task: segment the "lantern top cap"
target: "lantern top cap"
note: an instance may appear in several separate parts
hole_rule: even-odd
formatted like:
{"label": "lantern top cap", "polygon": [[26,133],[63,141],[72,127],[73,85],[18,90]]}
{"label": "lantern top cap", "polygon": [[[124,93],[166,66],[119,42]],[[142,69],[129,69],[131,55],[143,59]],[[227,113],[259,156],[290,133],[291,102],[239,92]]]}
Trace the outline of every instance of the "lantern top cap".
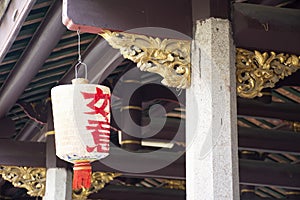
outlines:
{"label": "lantern top cap", "polygon": [[89,82],[87,79],[83,78],[76,78],[72,80],[72,84],[88,84]]}

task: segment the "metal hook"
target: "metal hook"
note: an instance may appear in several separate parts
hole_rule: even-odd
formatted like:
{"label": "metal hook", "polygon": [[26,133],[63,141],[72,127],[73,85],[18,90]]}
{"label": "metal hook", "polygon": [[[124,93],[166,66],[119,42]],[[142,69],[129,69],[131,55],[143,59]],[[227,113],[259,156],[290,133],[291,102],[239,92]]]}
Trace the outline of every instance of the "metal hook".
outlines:
{"label": "metal hook", "polygon": [[83,62],[79,61],[81,62],[78,62],[75,66],[75,77],[77,80],[78,76],[78,68],[81,64],[82,65],[84,66],[85,74],[85,79],[87,79],[87,65]]}
{"label": "metal hook", "polygon": [[267,33],[269,30],[269,24],[267,22],[266,24],[262,24],[262,25]]}
{"label": "metal hook", "polygon": [[81,50],[80,45],[81,45],[80,30],[80,29],[77,30],[78,42],[78,62],[81,62],[81,51],[80,53]]}
{"label": "metal hook", "polygon": [[75,66],[75,78],[78,78],[78,68],[81,64],[82,65],[84,66],[85,74],[85,79],[87,79],[87,66],[83,61],[82,63],[81,57],[80,42],[81,44],[80,35],[80,29],[77,30],[78,42],[78,62]]}

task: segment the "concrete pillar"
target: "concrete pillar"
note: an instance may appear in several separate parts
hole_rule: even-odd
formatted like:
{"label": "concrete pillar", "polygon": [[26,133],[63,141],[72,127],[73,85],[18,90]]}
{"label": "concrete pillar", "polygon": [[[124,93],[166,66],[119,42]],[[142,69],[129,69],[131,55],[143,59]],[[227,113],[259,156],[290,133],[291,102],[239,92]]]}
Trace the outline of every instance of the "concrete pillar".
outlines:
{"label": "concrete pillar", "polygon": [[72,200],[72,173],[68,170],[64,168],[49,168],[48,170],[47,168],[46,181],[46,188],[45,195],[43,199],[44,200]]}
{"label": "concrete pillar", "polygon": [[192,44],[192,73],[191,86],[187,91],[186,97],[187,99],[187,123],[186,127],[187,149],[186,161],[187,195],[187,200],[239,200],[239,194],[238,161],[237,128],[236,92],[235,75],[235,48],[233,44],[230,23],[228,20],[210,18],[206,20],[196,23],[194,40]]}

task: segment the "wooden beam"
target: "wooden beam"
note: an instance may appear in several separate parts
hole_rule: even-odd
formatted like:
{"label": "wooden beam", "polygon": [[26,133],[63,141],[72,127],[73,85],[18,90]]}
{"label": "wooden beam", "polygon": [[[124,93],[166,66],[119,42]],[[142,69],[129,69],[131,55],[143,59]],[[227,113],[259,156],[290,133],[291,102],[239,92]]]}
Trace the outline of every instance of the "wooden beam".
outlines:
{"label": "wooden beam", "polygon": [[274,7],[251,4],[241,3],[234,3],[233,10],[233,23],[234,37],[237,48],[238,47],[249,49],[258,50],[274,51],[278,53],[292,53],[300,55],[300,36],[299,38],[300,30],[300,11],[296,9],[291,9]]}
{"label": "wooden beam", "polygon": [[143,99],[144,102],[153,101],[158,99],[177,103],[178,101],[178,104],[185,105],[185,90],[182,91],[181,95],[176,95],[179,93],[173,88],[169,88],[165,86],[158,84],[146,84],[141,87]]}
{"label": "wooden beam", "polygon": [[[243,149],[259,151],[292,153],[295,154],[300,154],[298,146],[300,142],[300,135],[292,132],[261,129],[249,128],[239,128],[239,149]],[[48,160],[48,167],[61,166],[65,166],[65,163],[56,157],[56,160],[50,159],[51,155],[55,155],[54,148],[54,136],[47,136],[47,145],[44,143],[24,142],[8,140],[0,140],[0,144],[1,150],[0,157],[3,156],[0,164],[10,163],[13,165],[20,165],[29,163],[29,166],[45,166],[44,164],[45,155],[46,145],[49,152]],[[144,159],[130,158],[130,156],[123,153],[118,150],[113,149],[109,158],[111,162],[118,163],[121,159],[125,162],[131,162],[142,163],[147,162],[159,162],[160,158],[151,158],[146,155]],[[184,170],[180,169],[184,166],[184,156],[182,158],[176,161],[175,164],[149,175],[162,176],[171,176],[184,177]],[[95,162],[94,164],[95,170],[103,170],[108,171],[115,170],[100,162]],[[169,136],[165,137],[159,133],[156,137],[154,136],[155,139],[165,139],[166,142],[172,138],[172,134],[174,134],[178,131],[174,128],[173,132],[167,132]],[[177,133],[182,135],[182,139],[184,142],[184,129]],[[32,162],[25,161],[28,157]],[[175,122],[177,121],[173,121],[173,127]],[[133,173],[126,173],[129,175]],[[168,154],[169,156],[173,154]]]}
{"label": "wooden beam", "polygon": [[[63,34],[66,30],[61,21],[61,1],[58,0],[54,2],[49,11],[35,33],[31,39],[26,49],[16,63],[1,88],[0,93],[0,118],[6,115],[7,112],[14,106],[18,99],[22,94],[27,86],[38,72],[41,67],[45,62],[60,39]],[[0,35],[1,41],[2,39]]]}
{"label": "wooden beam", "polygon": [[10,0],[4,0],[0,1],[0,22],[2,18],[3,17],[10,2]]}
{"label": "wooden beam", "polygon": [[[110,156],[100,161],[93,162],[93,171],[116,172],[120,172],[124,175],[134,177],[146,177],[169,178],[173,178],[184,179],[185,175],[185,171],[184,167],[185,163],[185,156],[181,156],[176,153],[162,152],[159,156],[155,155],[141,153],[140,156],[132,157],[131,154],[126,154],[126,151],[116,148],[111,148]],[[7,139],[0,139],[0,165],[28,166],[31,167],[46,167],[46,143],[32,142],[27,142],[15,141]],[[113,166],[121,166],[120,163],[130,163],[139,167],[142,171],[146,171],[147,169],[151,169],[152,166],[155,167],[157,163],[162,163],[164,167],[155,171],[150,170],[146,173],[141,173],[137,174],[132,171],[131,172],[119,170]],[[48,167],[66,167],[66,162],[63,161],[56,157],[57,160],[54,165],[48,162]],[[53,147],[53,138],[48,138],[52,140],[47,143],[48,153]],[[174,163],[170,162],[171,165],[164,165],[164,163],[168,162],[168,159],[174,157],[179,159],[174,159]]]}
{"label": "wooden beam", "polygon": [[[87,0],[83,2],[80,0],[63,0],[63,23],[71,30],[77,30],[79,29],[84,32],[97,33],[102,32],[103,29],[108,29],[122,31],[138,28],[149,27],[157,27],[171,29],[191,36],[192,30],[190,10],[191,10],[191,4],[189,0],[154,0],[150,1],[146,0],[126,0],[122,1],[116,0],[103,1],[93,0]],[[167,34],[165,32],[157,34]]]}
{"label": "wooden beam", "polygon": [[1,37],[0,44],[0,63],[1,63],[7,53],[15,40],[22,26],[22,25],[30,11],[36,1],[37,0],[21,0],[23,1],[15,0],[11,0],[6,12],[1,21],[0,28],[0,39]]}
{"label": "wooden beam", "polygon": [[[294,132],[288,131],[273,130],[254,128],[249,128],[239,127],[238,132],[239,138],[239,150],[246,150],[263,151],[279,153],[288,153],[300,155],[300,150],[299,146],[300,140],[300,135]],[[180,119],[167,119],[163,129],[156,134],[150,138],[153,139],[163,140],[166,142],[171,141],[174,137],[177,133],[177,142],[185,142],[185,125],[181,127],[179,126],[181,122]],[[157,126],[160,126],[162,119],[160,118],[156,118],[152,120],[152,123],[157,124]],[[146,129],[143,133],[144,136],[150,135],[152,129]]]}
{"label": "wooden beam", "polygon": [[270,152],[281,153],[290,153],[300,155],[300,150],[299,146],[300,142],[300,134],[298,133],[286,131],[273,130],[253,128],[245,128],[239,127],[238,131],[239,135],[238,142],[240,151],[246,149],[256,151]]}
{"label": "wooden beam", "polygon": [[229,19],[230,17],[230,8],[231,4],[230,0],[200,0],[202,1],[196,0],[192,0],[192,9],[193,21],[195,24],[196,20],[204,20],[211,17],[226,19]]}
{"label": "wooden beam", "polygon": [[[211,17],[215,17],[228,19],[230,15],[230,0],[204,0],[200,1],[194,0],[166,0],[162,1],[156,0],[150,2],[146,0],[130,0],[120,1],[116,0],[106,1],[88,0],[83,3],[79,0],[64,0],[63,19],[63,23],[71,30],[76,30],[79,28],[83,31],[94,33],[98,33],[102,31],[102,29],[108,29],[122,31],[144,27],[155,27],[166,28],[180,32],[190,36],[192,35],[192,19],[197,20],[205,19]],[[168,35],[164,32],[154,36],[169,37],[174,38],[174,35]],[[126,12],[123,11],[126,6]]]}
{"label": "wooden beam", "polygon": [[[151,123],[158,127],[163,126],[163,128],[158,132],[154,135],[153,136],[153,131],[151,128],[147,129],[143,129],[143,131],[142,135],[150,139],[156,139],[160,140],[171,141],[175,136],[176,134],[176,142],[185,142],[185,119],[167,118],[165,124],[163,124],[164,120],[160,117],[153,117],[155,118],[151,119]],[[148,122],[143,124],[148,124],[149,121],[150,123],[150,118],[146,118],[145,121]]]}
{"label": "wooden beam", "polygon": [[[288,131],[273,130],[254,128],[250,128],[238,127],[238,142],[240,150],[250,150],[263,152],[284,153],[289,153],[293,154],[300,155],[300,150],[299,146],[300,142],[300,135],[294,132]],[[178,128],[181,120],[174,120],[168,119],[163,129],[155,135],[150,138],[155,139],[167,142],[170,142],[174,137],[177,133],[177,142],[185,142],[185,131],[182,126],[179,130]],[[152,123],[159,123],[160,119],[153,119]],[[151,134],[151,130],[145,130],[144,135],[149,135],[149,131]]]}
{"label": "wooden beam", "polygon": [[0,154],[0,165],[11,165],[20,166],[41,167],[45,167],[46,155],[46,147],[44,143],[32,142],[26,142],[16,141],[8,139],[0,139],[0,149],[1,147]]}
{"label": "wooden beam", "polygon": [[[105,29],[124,31],[136,28],[147,27],[157,27],[166,28],[180,32],[188,36],[192,36],[192,28],[193,22],[211,17],[215,17],[228,19],[230,15],[230,7],[231,5],[229,0],[205,0],[201,1],[195,0],[190,1],[186,0],[166,0],[162,1],[156,0],[150,2],[146,0],[127,0],[121,1],[115,0],[107,1],[87,0],[83,4],[81,0],[64,0],[63,23],[71,30],[78,30],[79,27],[83,32],[98,33]],[[280,8],[268,6],[240,3],[233,3],[233,25],[234,39],[237,47],[249,49],[254,49],[289,53],[300,54],[300,41],[299,32],[300,34],[299,10],[295,9]],[[148,34],[154,36],[174,38],[178,37],[165,32],[161,33],[152,33]],[[136,30],[133,32],[147,35],[147,32],[140,32]],[[126,6],[126,12],[123,11]]]}
{"label": "wooden beam", "polygon": [[300,121],[300,106],[299,104],[283,103],[274,103],[266,104],[253,100],[238,98],[238,102],[237,106],[238,110],[238,115],[241,116],[248,116],[266,118],[271,118],[287,120],[296,121]]}
{"label": "wooden beam", "polygon": [[239,172],[240,180],[240,184],[249,185],[253,185],[270,186],[286,188],[291,189],[300,189],[300,166],[298,165],[275,163],[260,161],[248,160],[240,159],[239,163],[239,167],[240,173]]}
{"label": "wooden beam", "polygon": [[[300,166],[288,164],[249,160],[240,159],[240,183],[247,185],[254,185],[273,186],[294,189],[300,189]],[[153,165],[154,162],[164,162],[164,160],[167,156],[171,157],[175,155],[167,152],[162,153],[160,157],[154,156],[149,156],[149,154],[143,154],[143,158],[136,158],[118,150],[113,149],[110,156],[101,161],[95,162],[93,164],[93,171],[116,172],[121,172],[124,176],[131,177],[143,177],[164,178],[185,179],[185,155],[183,155],[177,160],[164,168],[144,173],[138,173],[122,171],[112,167],[109,163],[112,163],[121,166],[125,163],[132,163],[140,168],[147,168],[147,165]],[[46,167],[45,148],[45,143],[29,142],[19,142],[5,139],[0,140],[1,152],[0,150],[1,165],[31,166],[32,167]],[[106,160],[105,159],[110,159],[110,161]]]}
{"label": "wooden beam", "polygon": [[5,117],[1,119],[0,120],[0,139],[5,139],[12,138],[14,136],[15,132],[15,124],[13,120],[9,118]]}
{"label": "wooden beam", "polygon": [[[119,148],[111,148],[110,152],[110,156],[98,161],[92,163],[93,169],[94,171],[119,172],[125,176],[134,177],[143,177],[164,178],[185,179],[185,154],[178,153],[172,152],[160,152],[159,154],[142,152],[133,154],[129,153],[126,151]],[[158,166],[162,166],[159,169]]]}
{"label": "wooden beam", "polygon": [[42,125],[35,121],[31,120],[27,122],[16,136],[14,139],[20,141],[32,141],[32,140],[41,130]]}
{"label": "wooden beam", "polygon": [[[260,197],[254,194],[250,195],[244,196],[242,194],[241,199],[242,200],[279,200],[279,198],[273,198],[269,197],[271,198]],[[281,199],[288,200],[299,200],[300,197],[289,197],[285,198],[283,198]]]}
{"label": "wooden beam", "polygon": [[89,196],[89,199],[102,199],[119,200],[121,196],[123,200],[124,199],[136,199],[151,200],[155,199],[156,200],[182,200],[186,199],[186,196],[185,191],[181,190],[170,189],[164,188],[149,188],[141,187],[129,186],[125,186],[107,185],[106,187],[101,190],[97,193],[95,193]]}

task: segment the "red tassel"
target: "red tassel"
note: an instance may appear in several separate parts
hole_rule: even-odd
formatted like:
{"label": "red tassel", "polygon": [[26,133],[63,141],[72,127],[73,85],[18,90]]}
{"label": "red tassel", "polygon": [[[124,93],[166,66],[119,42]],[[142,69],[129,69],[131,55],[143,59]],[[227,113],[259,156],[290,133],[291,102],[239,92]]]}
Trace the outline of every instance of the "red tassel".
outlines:
{"label": "red tassel", "polygon": [[75,162],[73,169],[73,190],[79,190],[83,188],[88,189],[91,187],[91,169],[91,165],[89,161],[77,161],[79,162]]}

